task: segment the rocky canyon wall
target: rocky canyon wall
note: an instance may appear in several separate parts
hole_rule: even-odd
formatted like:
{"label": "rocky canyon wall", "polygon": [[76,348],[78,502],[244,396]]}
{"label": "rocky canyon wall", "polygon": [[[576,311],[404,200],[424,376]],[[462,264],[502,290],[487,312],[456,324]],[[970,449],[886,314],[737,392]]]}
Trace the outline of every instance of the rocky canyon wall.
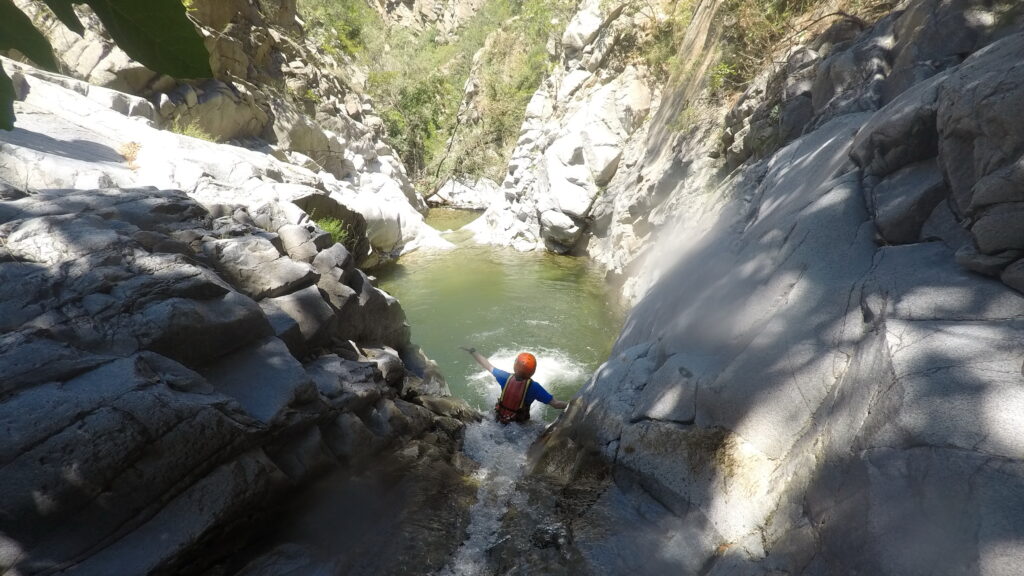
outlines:
{"label": "rocky canyon wall", "polygon": [[[422,245],[442,246],[446,243],[422,221],[426,203],[414,189],[393,149],[384,140],[384,123],[374,112],[372,103],[344,80],[357,74],[305,38],[294,1],[258,3],[199,0],[190,4],[190,13],[206,43],[215,78],[204,80],[174,79],[151,72],[129,58],[106,34],[99,20],[86,9],[77,9],[87,29],[82,37],[68,29],[38,0],[18,0],[18,6],[27,13],[50,40],[66,73],[88,83],[74,86],[98,86],[143,97],[124,112],[150,120],[155,126],[248,147],[317,175],[302,183],[347,196],[343,203],[348,211],[361,216],[365,223],[348,222],[351,227],[365,229],[368,250],[355,254],[361,265],[370,266]],[[175,183],[171,186],[188,191],[195,187],[195,180]],[[102,89],[80,88],[85,94],[91,90],[98,98],[109,98]],[[317,215],[341,217],[321,207]]]}
{"label": "rocky canyon wall", "polygon": [[[280,574],[285,566],[369,574],[400,573],[407,562],[438,570],[464,533],[474,489],[462,480],[468,466],[458,454],[463,426],[477,414],[449,396],[443,379],[412,342],[401,306],[358,267],[421,246],[445,247],[416,209],[421,205],[373,123],[372,109],[311,63],[320,61],[280,31],[297,23],[286,1],[277,9],[196,2],[220,79],[200,83],[161,78],[124,59],[97,28],[78,38],[36,12],[69,69],[81,78],[135,92],[131,94],[2,59],[16,87],[16,130],[0,133],[0,427],[4,434],[0,468],[0,574],[173,574],[206,573]],[[396,510],[379,533],[368,529],[346,539],[347,548],[331,557],[272,533],[293,493],[332,472],[341,475],[383,474],[377,496]],[[219,143],[160,129],[195,122]],[[316,222],[328,217],[342,221],[344,237],[334,238]],[[320,98],[316,107],[293,98],[299,81]]]}
{"label": "rocky canyon wall", "polygon": [[[661,90],[661,110],[628,143],[606,190],[578,206],[599,212],[564,212],[560,194],[577,189],[559,185],[541,197],[542,184],[516,188],[511,169],[506,204],[491,223],[512,223],[506,240],[554,243],[551,210],[568,217],[580,232],[554,248],[587,245],[622,257],[603,261],[624,277],[627,295],[636,302],[610,359],[595,375],[536,449],[534,473],[524,487],[539,511],[507,516],[493,559],[499,571],[524,565],[553,574],[1016,574],[1023,556],[1024,452],[1018,432],[1024,425],[1020,341],[1024,310],[1019,274],[1022,243],[1016,211],[1024,187],[1017,175],[1024,152],[1021,106],[1024,15],[1015,2],[922,0],[905,3],[874,24],[844,18],[785,53],[780,66],[763,73],[721,118],[672,131],[669,123],[689,105],[682,85]],[[583,132],[576,132],[583,154],[550,158],[582,172],[575,182],[595,183],[597,164]],[[543,183],[549,153],[530,174]]]}

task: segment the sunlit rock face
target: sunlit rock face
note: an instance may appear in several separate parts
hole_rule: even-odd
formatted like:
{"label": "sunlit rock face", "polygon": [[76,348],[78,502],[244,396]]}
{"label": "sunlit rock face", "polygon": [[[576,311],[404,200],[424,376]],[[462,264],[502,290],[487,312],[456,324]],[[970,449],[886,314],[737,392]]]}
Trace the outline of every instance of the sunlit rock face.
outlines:
{"label": "sunlit rock face", "polygon": [[431,30],[437,31],[439,40],[457,35],[460,27],[472,18],[484,5],[484,0],[386,0],[371,3],[385,21],[400,26],[420,32]]}
{"label": "sunlit rock face", "polygon": [[[626,296],[636,302],[608,362],[594,376],[536,451],[534,475],[523,487],[543,511],[507,519],[494,561],[500,570],[522,563],[552,573],[635,574],[1015,574],[1024,555],[1024,447],[1015,431],[1024,426],[1020,338],[1024,324],[1019,227],[1021,136],[1019,57],[1024,51],[1024,15],[1014,2],[912,2],[873,25],[828,31],[834,39],[791,50],[788,64],[764,75],[762,87],[744,94],[726,118],[734,133],[715,143],[712,129],[699,126],[667,139],[672,149],[631,176],[648,189],[608,199],[608,231],[633,229],[618,239]],[[790,85],[791,107],[763,89],[765,85]],[[673,116],[662,107],[645,133],[658,133],[658,119]],[[762,122],[778,104],[781,116],[773,126]],[[612,246],[597,232],[589,245]],[[676,105],[669,88],[661,106]]]}
{"label": "sunlit rock face", "polygon": [[478,240],[513,246],[521,250],[548,249],[562,254],[575,250],[595,213],[595,205],[608,188],[620,166],[627,144],[643,125],[656,98],[652,79],[644,67],[631,65],[605,68],[604,64],[615,44],[633,24],[632,18],[625,16],[621,5],[587,1],[568,23],[560,42],[559,63],[530,100],[519,139],[513,151],[502,187],[505,193],[504,201],[493,205],[474,226]]}
{"label": "sunlit rock face", "polygon": [[[261,539],[289,496],[328,471],[377,474],[415,486],[449,485],[450,490],[376,494],[376,507],[401,502],[410,515],[392,518],[385,533],[349,539],[350,546],[392,551],[359,563],[369,573],[387,573],[396,557],[418,555],[428,571],[444,564],[431,554],[456,547],[465,528],[472,491],[461,479],[466,471],[454,456],[464,422],[475,415],[463,402],[448,398],[447,386],[412,342],[402,307],[356,265],[422,243],[411,206],[399,189],[359,192],[352,182],[287,162],[265,152],[209,142],[156,129],[149,101],[3,60],[18,88],[17,129],[0,133],[0,426],[5,432],[0,467],[0,573],[153,574],[238,570],[250,559],[258,567],[275,553],[251,548],[251,539]],[[338,243],[310,216],[339,218],[347,228],[346,244]],[[430,526],[412,521],[422,509],[445,509]],[[315,548],[306,563],[331,565]],[[391,541],[390,530],[409,534],[407,541]]]}
{"label": "sunlit rock face", "polygon": [[[52,43],[64,69],[84,83],[52,76],[46,78],[127,115],[146,118],[155,126],[261,151],[263,157],[297,167],[319,176],[299,178],[302,184],[346,196],[346,211],[359,213],[369,223],[373,259],[361,262],[368,266],[421,246],[444,247],[444,243],[422,220],[427,205],[413,187],[395,151],[384,140],[383,121],[375,115],[371,102],[342,79],[340,64],[304,37],[294,2],[270,2],[257,5],[243,1],[199,0],[191,4],[190,13],[207,42],[214,79],[181,80],[159,75],[133,61],[113,43],[96,17],[86,8],[77,8],[87,31],[82,37],[65,28],[40,0],[18,0],[18,7],[26,12]],[[340,217],[337,209],[317,204],[320,216]],[[187,180],[172,187],[190,190],[196,185]],[[299,196],[310,194],[293,190]]]}

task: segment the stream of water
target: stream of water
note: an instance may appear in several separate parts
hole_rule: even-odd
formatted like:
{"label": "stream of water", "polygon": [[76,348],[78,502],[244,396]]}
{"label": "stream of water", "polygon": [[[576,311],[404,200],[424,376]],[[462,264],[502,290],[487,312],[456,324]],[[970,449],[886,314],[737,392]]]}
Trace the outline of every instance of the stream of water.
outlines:
{"label": "stream of water", "polygon": [[[500,391],[493,377],[484,371],[459,346],[475,346],[494,366],[510,371],[516,354],[528,350],[539,358],[535,376],[557,399],[569,400],[608,355],[622,322],[622,312],[612,304],[602,276],[583,260],[538,252],[524,253],[471,243],[466,233],[456,230],[478,214],[434,209],[426,220],[438,230],[455,230],[446,236],[458,246],[451,251],[413,253],[377,273],[378,286],[399,298],[413,328],[412,337],[440,367],[453,393],[489,415]],[[536,402],[532,410],[532,421],[524,425],[501,426],[490,419],[467,427],[464,446],[465,453],[480,465],[474,476],[479,485],[476,504],[470,510],[469,536],[439,576],[467,576],[485,573],[486,555],[525,464],[527,449],[558,412]]]}

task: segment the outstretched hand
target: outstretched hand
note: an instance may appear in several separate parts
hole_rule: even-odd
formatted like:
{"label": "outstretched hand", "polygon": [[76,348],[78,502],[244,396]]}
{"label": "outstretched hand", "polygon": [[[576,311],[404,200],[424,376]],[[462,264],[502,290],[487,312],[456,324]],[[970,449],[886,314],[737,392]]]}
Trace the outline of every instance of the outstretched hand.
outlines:
{"label": "outstretched hand", "polygon": [[482,355],[477,353],[476,349],[473,347],[459,347],[463,350],[471,354],[474,360],[483,368],[489,372],[493,370],[493,367],[487,359]]}

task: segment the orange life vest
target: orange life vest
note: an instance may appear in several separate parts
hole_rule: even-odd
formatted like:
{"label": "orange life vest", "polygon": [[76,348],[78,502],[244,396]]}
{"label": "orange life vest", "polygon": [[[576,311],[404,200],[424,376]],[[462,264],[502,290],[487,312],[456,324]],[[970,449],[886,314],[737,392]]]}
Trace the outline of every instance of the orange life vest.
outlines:
{"label": "orange life vest", "polygon": [[530,419],[529,409],[525,404],[526,395],[532,380],[528,378],[520,381],[515,375],[510,375],[495,406],[496,421],[505,424],[511,422],[522,422]]}

